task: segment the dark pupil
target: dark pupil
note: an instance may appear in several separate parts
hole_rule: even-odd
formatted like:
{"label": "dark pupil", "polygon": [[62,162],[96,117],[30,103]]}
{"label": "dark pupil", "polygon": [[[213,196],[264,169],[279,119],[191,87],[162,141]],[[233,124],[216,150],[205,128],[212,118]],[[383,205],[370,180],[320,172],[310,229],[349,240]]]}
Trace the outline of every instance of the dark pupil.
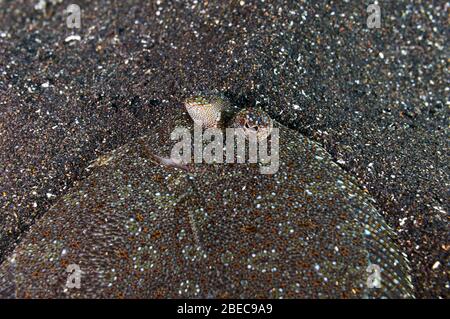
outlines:
{"label": "dark pupil", "polygon": [[244,125],[245,127],[246,128],[258,131],[259,127],[260,126],[255,125],[257,126],[250,127],[249,123],[247,122],[246,121]]}

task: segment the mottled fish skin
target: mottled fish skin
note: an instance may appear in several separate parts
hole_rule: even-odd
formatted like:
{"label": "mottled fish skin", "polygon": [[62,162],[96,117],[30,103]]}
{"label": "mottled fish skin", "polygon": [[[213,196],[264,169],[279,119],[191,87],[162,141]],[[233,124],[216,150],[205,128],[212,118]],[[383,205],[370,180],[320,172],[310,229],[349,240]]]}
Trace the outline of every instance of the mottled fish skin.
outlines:
{"label": "mottled fish skin", "polygon": [[262,110],[258,109],[243,109],[235,115],[233,119],[232,127],[237,128],[242,128],[246,136],[254,135],[258,140],[264,140],[270,135],[273,128],[273,121],[267,113]]}
{"label": "mottled fish skin", "polygon": [[11,299],[16,298],[16,270],[15,255],[13,254],[7,261],[3,267],[2,265],[2,270],[0,273],[0,299]]}
{"label": "mottled fish skin", "polygon": [[228,100],[223,96],[215,93],[206,93],[186,99],[184,103],[186,109],[195,124],[205,127],[215,127],[219,126],[222,118],[223,111],[229,108],[230,104]]}
{"label": "mottled fish skin", "polygon": [[[10,286],[13,277],[15,289],[4,290],[9,297],[30,298],[54,297],[85,298],[118,297],[135,298],[200,298],[205,297],[234,298],[347,298],[412,297],[412,288],[408,276],[408,264],[393,240],[394,235],[374,206],[373,200],[338,166],[321,146],[300,134],[274,122],[280,130],[280,168],[275,175],[260,174],[259,164],[198,164],[191,172],[156,164],[149,155],[149,151],[162,157],[171,155],[167,124],[155,129],[159,133],[141,137],[107,155],[108,161],[100,160],[91,165],[87,177],[78,183],[36,223],[15,250],[14,268],[8,260],[0,266],[0,287]],[[64,271],[69,264],[78,264],[83,272],[80,289],[68,289],[65,285],[69,274]],[[367,266],[375,263],[381,267],[382,288],[367,288]],[[185,118],[171,123],[184,124]]]}

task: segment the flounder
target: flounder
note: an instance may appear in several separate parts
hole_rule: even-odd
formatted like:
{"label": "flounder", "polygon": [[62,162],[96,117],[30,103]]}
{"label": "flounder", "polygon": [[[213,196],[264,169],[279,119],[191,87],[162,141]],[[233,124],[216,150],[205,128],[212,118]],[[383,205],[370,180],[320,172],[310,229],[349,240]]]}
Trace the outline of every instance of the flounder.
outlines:
{"label": "flounder", "polygon": [[[9,258],[0,268],[0,297],[94,298],[342,298],[412,297],[408,262],[395,243],[395,234],[385,223],[372,198],[358,186],[354,179],[339,167],[322,147],[308,138],[270,119],[272,129],[279,128],[279,171],[267,176],[259,172],[260,163],[230,164],[196,164],[188,171],[153,161],[155,155],[161,158],[170,158],[170,130],[180,125],[192,126],[181,113],[165,120],[150,134],[134,140],[107,155],[108,161],[100,159],[91,165],[85,178],[78,183],[63,197],[34,225]],[[79,289],[71,286],[73,264],[80,268]],[[246,115],[262,116],[246,109]],[[371,279],[379,275],[378,282]]]}

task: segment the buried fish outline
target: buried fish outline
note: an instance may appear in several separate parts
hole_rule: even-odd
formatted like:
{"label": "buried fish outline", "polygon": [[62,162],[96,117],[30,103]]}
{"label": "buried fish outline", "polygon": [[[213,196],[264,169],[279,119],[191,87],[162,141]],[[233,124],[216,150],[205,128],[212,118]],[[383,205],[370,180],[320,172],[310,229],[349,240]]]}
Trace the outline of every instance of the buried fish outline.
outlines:
{"label": "buried fish outline", "polygon": [[[143,153],[142,145],[162,159],[169,157],[170,145],[158,144],[170,140],[169,135],[150,134],[134,140],[110,153],[107,165],[91,166],[89,174],[56,203],[32,228],[15,250],[14,297],[66,297],[193,298],[352,298],[413,297],[408,263],[393,239],[395,235],[374,206],[372,198],[357,186],[355,179],[342,170],[322,147],[308,138],[273,121],[273,127],[280,127],[280,169],[277,174],[268,176],[259,173],[258,164],[204,165],[206,169],[200,172],[197,167],[191,172],[157,163]],[[67,279],[64,266],[73,263],[79,264],[85,275],[80,289],[63,289]],[[367,267],[374,264],[379,265],[381,272],[381,288],[369,287]],[[188,125],[181,114],[173,114],[153,129],[155,133],[168,126]],[[8,283],[10,265],[6,262],[0,266],[0,288]]]}

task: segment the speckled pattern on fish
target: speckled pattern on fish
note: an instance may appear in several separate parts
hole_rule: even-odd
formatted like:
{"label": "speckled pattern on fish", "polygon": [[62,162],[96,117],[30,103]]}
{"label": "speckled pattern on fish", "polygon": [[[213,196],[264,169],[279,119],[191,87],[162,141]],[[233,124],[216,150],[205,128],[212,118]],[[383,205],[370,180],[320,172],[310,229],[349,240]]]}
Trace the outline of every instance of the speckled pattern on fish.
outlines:
{"label": "speckled pattern on fish", "polygon": [[[6,262],[0,270],[0,287],[16,287],[3,290],[10,293],[7,297],[32,298],[52,297],[201,298],[325,298],[412,297],[412,289],[407,261],[393,240],[393,233],[373,205],[373,200],[357,186],[318,144],[275,122],[281,131],[280,171],[273,175],[261,175],[256,164],[197,164],[191,173],[153,163],[146,152],[169,156],[168,149],[154,144],[154,135],[144,136],[96,160],[89,168],[89,174],[42,217],[15,250],[14,263]],[[81,289],[68,289],[65,285],[67,279],[66,266],[77,263],[83,271]],[[367,267],[372,264],[380,265],[382,272],[382,289],[367,287]]]}

